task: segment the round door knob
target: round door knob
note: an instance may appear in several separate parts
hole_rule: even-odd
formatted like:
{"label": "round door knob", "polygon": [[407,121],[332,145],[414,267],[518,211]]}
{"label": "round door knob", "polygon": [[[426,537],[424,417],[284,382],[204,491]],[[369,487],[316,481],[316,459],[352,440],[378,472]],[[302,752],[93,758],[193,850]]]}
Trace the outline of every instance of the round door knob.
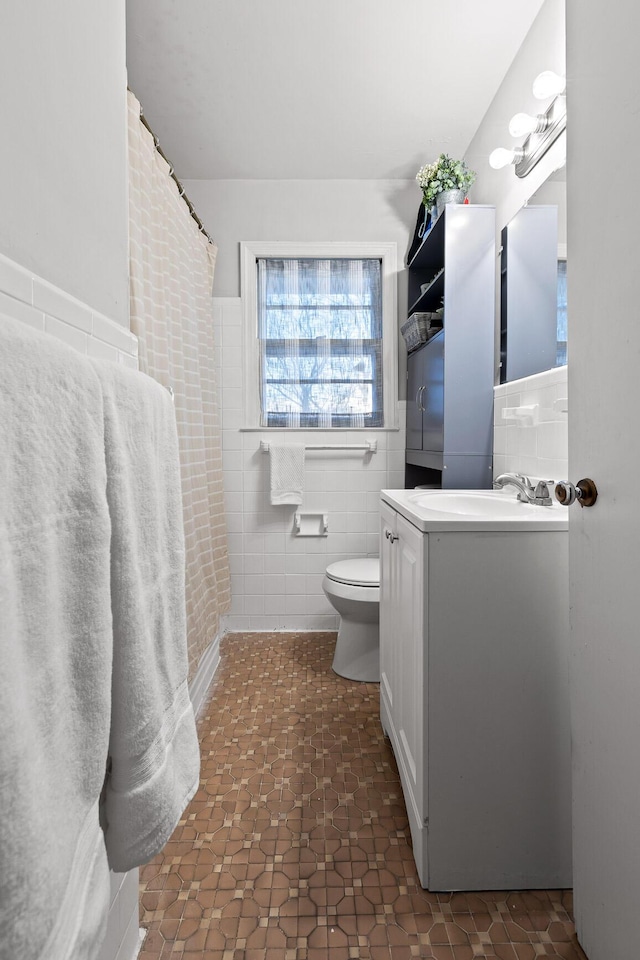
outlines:
{"label": "round door knob", "polygon": [[575,486],[571,483],[567,481],[558,483],[555,488],[555,496],[559,503],[568,507],[572,504],[577,501],[581,507],[590,507],[594,505],[597,499],[598,493],[595,483],[589,477],[579,481]]}

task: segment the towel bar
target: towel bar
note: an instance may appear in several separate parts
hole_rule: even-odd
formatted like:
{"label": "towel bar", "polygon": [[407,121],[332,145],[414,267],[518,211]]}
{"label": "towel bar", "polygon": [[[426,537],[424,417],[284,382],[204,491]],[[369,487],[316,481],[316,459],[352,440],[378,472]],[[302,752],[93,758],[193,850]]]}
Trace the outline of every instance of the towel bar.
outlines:
{"label": "towel bar", "polygon": [[[305,450],[351,451],[363,450],[367,453],[373,453],[377,452],[378,440],[373,440],[362,444],[305,444]],[[270,448],[269,442],[262,440],[260,443],[260,450],[264,453],[268,453]]]}

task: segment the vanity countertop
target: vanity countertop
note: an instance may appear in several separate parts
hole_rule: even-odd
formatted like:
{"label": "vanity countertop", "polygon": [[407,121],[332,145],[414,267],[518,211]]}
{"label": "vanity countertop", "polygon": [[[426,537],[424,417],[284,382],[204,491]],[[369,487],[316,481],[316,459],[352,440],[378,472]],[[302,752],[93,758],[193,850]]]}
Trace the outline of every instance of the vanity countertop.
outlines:
{"label": "vanity countertop", "polygon": [[425,490],[405,489],[381,491],[381,499],[388,504],[422,532],[453,532],[476,531],[512,532],[557,531],[568,529],[568,513],[566,508],[555,502],[550,507],[523,503],[517,500],[515,489],[501,490]]}

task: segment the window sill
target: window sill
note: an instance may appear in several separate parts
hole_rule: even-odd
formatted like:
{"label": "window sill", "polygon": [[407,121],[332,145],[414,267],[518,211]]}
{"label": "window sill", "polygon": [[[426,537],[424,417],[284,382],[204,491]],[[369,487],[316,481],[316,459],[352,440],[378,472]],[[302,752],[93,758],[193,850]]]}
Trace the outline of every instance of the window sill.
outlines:
{"label": "window sill", "polygon": [[238,432],[252,432],[267,433],[269,432],[280,433],[284,432],[289,433],[293,432],[308,433],[329,433],[333,434],[342,433],[364,433],[369,434],[391,432],[399,432],[400,426],[394,426],[392,427],[329,427],[325,428],[311,427],[302,427],[298,428],[288,427],[242,427],[238,428]]}

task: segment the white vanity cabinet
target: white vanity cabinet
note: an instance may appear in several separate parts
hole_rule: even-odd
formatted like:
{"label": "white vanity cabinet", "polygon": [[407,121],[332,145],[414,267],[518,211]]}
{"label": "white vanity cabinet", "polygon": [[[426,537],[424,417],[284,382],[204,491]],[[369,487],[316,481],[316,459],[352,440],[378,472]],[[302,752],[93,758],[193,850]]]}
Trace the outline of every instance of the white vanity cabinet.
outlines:
{"label": "white vanity cabinet", "polygon": [[537,529],[535,520],[519,529],[487,529],[488,524],[416,522],[406,491],[382,491],[381,512],[380,656],[381,660],[381,720],[397,759],[410,825],[415,859],[422,886],[434,890],[513,889],[555,888],[571,886],[571,775],[568,685],[568,594],[566,514],[554,512],[558,529]]}

